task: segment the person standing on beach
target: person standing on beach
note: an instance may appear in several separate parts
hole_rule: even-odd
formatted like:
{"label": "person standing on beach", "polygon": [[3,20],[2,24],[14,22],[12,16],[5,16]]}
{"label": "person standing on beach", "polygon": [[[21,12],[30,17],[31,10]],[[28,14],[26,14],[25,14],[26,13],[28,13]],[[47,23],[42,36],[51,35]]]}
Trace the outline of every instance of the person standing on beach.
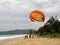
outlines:
{"label": "person standing on beach", "polygon": [[30,30],[29,33],[29,38],[31,38],[32,34],[32,30]]}

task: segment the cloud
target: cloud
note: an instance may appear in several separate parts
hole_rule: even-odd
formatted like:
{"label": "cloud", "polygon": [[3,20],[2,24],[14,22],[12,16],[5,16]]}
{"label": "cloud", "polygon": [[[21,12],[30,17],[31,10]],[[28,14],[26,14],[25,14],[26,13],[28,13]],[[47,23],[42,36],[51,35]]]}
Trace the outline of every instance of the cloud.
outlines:
{"label": "cloud", "polygon": [[45,13],[59,13],[60,11],[60,6],[55,6],[53,7],[45,8],[43,9],[47,12]]}
{"label": "cloud", "polygon": [[33,0],[36,1],[38,3],[43,2],[47,2],[49,0]]}
{"label": "cloud", "polygon": [[[13,29],[19,29],[23,28],[21,29],[25,28],[23,29],[29,28],[27,29],[31,28],[36,29],[44,24],[49,18],[49,17],[53,15],[54,16],[56,14],[58,14],[59,19],[60,17],[60,12],[59,14],[60,10],[60,0],[0,0],[0,29],[2,30],[6,30],[10,29],[8,30]],[[32,10],[36,10],[34,9],[42,10],[44,13],[46,18],[44,23],[39,22],[38,24],[38,22],[34,22],[34,23],[30,21],[29,16],[29,15]],[[34,25],[33,26],[33,24],[34,24]]]}

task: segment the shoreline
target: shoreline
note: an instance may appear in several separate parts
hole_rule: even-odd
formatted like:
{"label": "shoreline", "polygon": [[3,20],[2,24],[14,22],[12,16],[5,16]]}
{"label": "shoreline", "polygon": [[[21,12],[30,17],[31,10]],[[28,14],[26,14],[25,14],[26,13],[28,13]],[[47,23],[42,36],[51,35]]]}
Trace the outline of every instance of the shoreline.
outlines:
{"label": "shoreline", "polygon": [[0,39],[0,43],[5,43],[9,41],[12,41],[18,39],[23,39],[23,37],[14,37],[16,38],[12,38],[1,40]]}
{"label": "shoreline", "polygon": [[14,38],[1,41],[0,44],[1,45],[60,45],[60,39],[56,39],[52,38],[53,39],[48,38],[44,38],[38,37],[32,38],[24,39],[24,37],[18,37]]}
{"label": "shoreline", "polygon": [[17,38],[21,38],[25,36],[25,35],[29,35],[28,34],[24,34],[22,35],[17,35],[7,36],[3,37],[5,36],[0,37],[0,41],[5,40],[7,40]]}

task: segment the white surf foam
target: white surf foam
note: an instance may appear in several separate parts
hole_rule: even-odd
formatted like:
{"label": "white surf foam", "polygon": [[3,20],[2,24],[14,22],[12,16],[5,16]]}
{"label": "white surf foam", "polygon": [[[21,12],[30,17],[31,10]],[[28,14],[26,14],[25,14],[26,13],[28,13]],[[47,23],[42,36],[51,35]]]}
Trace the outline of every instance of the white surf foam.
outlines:
{"label": "white surf foam", "polygon": [[28,34],[23,34],[25,35],[19,35],[7,36],[2,36],[1,35],[0,40],[10,39],[13,38],[22,37]]}

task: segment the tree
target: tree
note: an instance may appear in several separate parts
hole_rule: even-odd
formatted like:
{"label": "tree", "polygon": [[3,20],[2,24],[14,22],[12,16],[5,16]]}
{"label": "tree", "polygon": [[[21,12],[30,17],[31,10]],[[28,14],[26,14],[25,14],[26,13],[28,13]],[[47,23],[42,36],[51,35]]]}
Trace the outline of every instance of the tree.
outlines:
{"label": "tree", "polygon": [[57,16],[53,17],[54,16],[50,17],[48,21],[46,22],[44,26],[40,27],[37,32],[42,35],[43,34],[53,34],[54,37],[56,33],[60,33],[60,22],[57,18]]}
{"label": "tree", "polygon": [[50,28],[51,31],[54,35],[55,37],[55,33],[58,32],[59,25],[58,24],[59,20],[58,22],[57,16],[54,18],[53,16],[51,17],[50,18],[47,22],[46,24],[50,24],[51,26],[50,25],[51,29]]}

